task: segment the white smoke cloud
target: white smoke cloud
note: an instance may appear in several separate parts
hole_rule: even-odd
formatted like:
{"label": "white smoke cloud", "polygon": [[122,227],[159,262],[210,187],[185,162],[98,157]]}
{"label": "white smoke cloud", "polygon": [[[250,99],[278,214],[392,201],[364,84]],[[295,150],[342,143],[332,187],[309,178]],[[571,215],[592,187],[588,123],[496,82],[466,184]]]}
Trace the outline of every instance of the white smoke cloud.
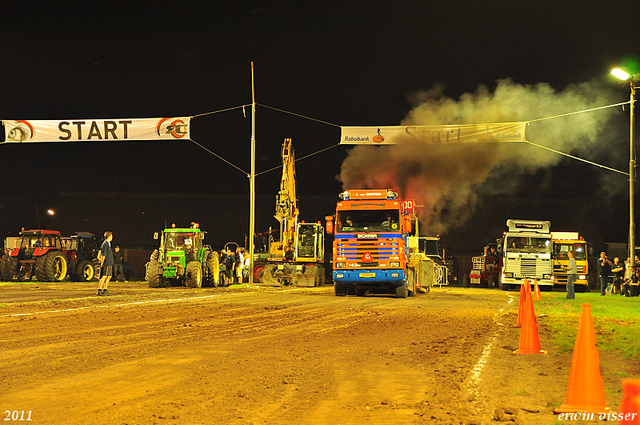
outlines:
{"label": "white smoke cloud", "polygon": [[[357,146],[350,150],[341,167],[340,180],[345,188],[393,188],[406,198],[415,198],[423,207],[419,211],[423,225],[430,232],[441,232],[455,223],[465,220],[473,211],[478,195],[509,194],[518,186],[518,176],[557,164],[564,156],[523,143],[502,143],[442,145],[408,143],[388,146]],[[430,90],[417,93],[411,97],[414,107],[400,124],[405,125],[470,124],[521,121],[533,121],[527,128],[527,140],[564,152],[590,159],[607,148],[602,139],[606,125],[614,113],[613,108],[541,121],[533,120],[613,104],[616,100],[612,90],[603,88],[595,82],[572,85],[558,92],[548,84],[522,85],[507,79],[498,81],[494,92],[482,85],[473,93],[466,93],[457,100],[444,97],[442,86],[437,85]]]}

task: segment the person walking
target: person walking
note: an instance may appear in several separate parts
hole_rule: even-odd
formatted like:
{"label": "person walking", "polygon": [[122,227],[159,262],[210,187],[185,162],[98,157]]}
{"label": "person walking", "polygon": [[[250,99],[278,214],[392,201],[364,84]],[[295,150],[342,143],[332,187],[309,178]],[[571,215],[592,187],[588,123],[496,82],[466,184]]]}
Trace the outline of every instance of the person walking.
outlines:
{"label": "person walking", "polygon": [[122,253],[119,246],[116,246],[113,251],[114,260],[113,271],[113,279],[117,281],[119,276],[122,275],[122,282],[127,282],[127,280],[123,270],[122,259]]}
{"label": "person walking", "polygon": [[601,252],[600,257],[597,262],[597,272],[599,277],[600,283],[600,288],[601,296],[605,296],[608,283],[608,278],[610,274],[612,262],[608,260],[607,256],[605,252]]}
{"label": "person walking", "polygon": [[112,276],[114,260],[113,253],[111,247],[111,241],[113,238],[112,232],[106,231],[104,234],[104,241],[101,246],[100,251],[100,257],[102,273],[99,284],[97,296],[109,296],[110,294],[107,289],[110,280]]}
{"label": "person walking", "polygon": [[567,272],[567,292],[566,299],[575,299],[575,281],[577,277],[577,265],[576,261],[574,257],[573,251],[569,250],[567,254],[569,259],[568,265],[565,268]]}

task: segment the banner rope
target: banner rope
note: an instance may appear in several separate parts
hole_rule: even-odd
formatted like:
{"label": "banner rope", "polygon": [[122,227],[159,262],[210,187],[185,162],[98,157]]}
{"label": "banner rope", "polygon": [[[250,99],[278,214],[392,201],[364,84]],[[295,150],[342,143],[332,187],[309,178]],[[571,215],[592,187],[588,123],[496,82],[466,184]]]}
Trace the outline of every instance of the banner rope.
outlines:
{"label": "banner rope", "polygon": [[190,138],[189,140],[206,151],[215,156],[224,162],[243,173],[246,175],[250,176],[250,174],[240,168],[229,161],[207,148],[201,144]]}
{"label": "banner rope", "polygon": [[[299,161],[315,155],[323,152],[341,145],[339,143],[323,149],[307,155],[296,159],[293,163],[297,163]],[[261,172],[256,174],[256,177],[269,172],[283,167],[282,163],[281,165],[272,168]]]}
{"label": "banner rope", "polygon": [[541,145],[525,140],[524,142],[537,147],[553,152],[557,154],[561,155],[580,161],[599,167],[605,169],[619,173],[624,175],[629,176],[629,173],[625,172],[606,166],[584,159],[563,152]]}
{"label": "banner rope", "polygon": [[218,110],[210,112],[203,113],[195,115],[192,115],[191,118],[194,118],[202,116],[214,114],[228,111],[247,107],[251,106],[251,104],[244,104],[246,105],[242,105],[234,107]]}
{"label": "banner rope", "polygon": [[526,121],[528,123],[551,119],[584,113],[598,110],[610,108],[628,104],[632,101],[625,101],[627,102],[622,102],[615,104],[598,107],[574,112],[562,114],[530,120]]}
{"label": "banner rope", "polygon": [[325,124],[337,127],[343,127],[340,125],[321,120],[306,116],[288,111],[273,107],[257,103],[256,105],[258,105],[266,108],[275,110],[284,113],[303,118]]}

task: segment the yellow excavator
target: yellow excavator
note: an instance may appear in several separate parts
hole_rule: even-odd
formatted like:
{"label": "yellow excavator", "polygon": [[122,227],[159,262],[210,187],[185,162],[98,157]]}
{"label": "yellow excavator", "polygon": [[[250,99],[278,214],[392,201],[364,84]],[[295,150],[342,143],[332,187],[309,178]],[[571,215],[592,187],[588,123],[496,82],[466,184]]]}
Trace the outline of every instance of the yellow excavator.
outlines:
{"label": "yellow excavator", "polygon": [[291,139],[286,138],[282,146],[283,172],[279,190],[276,200],[275,217],[280,223],[280,240],[270,242],[268,260],[262,272],[260,279],[263,284],[308,286],[322,286],[325,282],[324,253],[324,227],[319,223],[307,223],[299,221],[299,214],[295,175],[295,157]]}

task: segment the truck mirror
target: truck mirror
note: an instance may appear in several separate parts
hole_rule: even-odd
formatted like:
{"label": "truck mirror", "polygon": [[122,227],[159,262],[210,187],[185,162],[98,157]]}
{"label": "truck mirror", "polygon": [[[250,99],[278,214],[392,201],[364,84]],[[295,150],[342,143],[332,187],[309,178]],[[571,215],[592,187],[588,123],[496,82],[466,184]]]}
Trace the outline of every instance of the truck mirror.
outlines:
{"label": "truck mirror", "polygon": [[404,217],[404,224],[405,230],[404,228],[404,233],[411,233],[412,228],[411,217],[407,215],[407,216]]}
{"label": "truck mirror", "polygon": [[154,234],[154,238],[156,241],[159,237],[159,236],[158,232],[155,232]]}
{"label": "truck mirror", "polygon": [[200,240],[204,240],[204,234],[205,233],[201,232],[199,233],[198,234],[198,239]]}
{"label": "truck mirror", "polygon": [[326,233],[328,234],[332,234],[333,232],[333,216],[327,216],[325,217],[326,221]]}

